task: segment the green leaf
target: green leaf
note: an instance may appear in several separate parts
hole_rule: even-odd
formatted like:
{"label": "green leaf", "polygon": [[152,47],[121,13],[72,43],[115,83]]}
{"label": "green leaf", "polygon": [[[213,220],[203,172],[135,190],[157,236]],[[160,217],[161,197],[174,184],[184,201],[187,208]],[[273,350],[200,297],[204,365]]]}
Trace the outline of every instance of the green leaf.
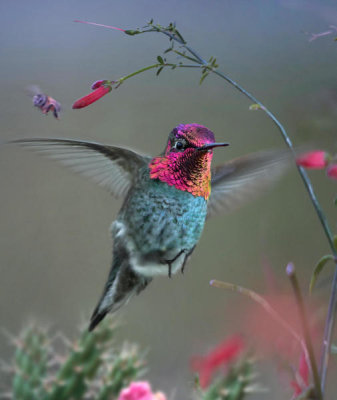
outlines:
{"label": "green leaf", "polygon": [[163,69],[165,67],[161,67],[157,70],[156,75],[157,77]]}
{"label": "green leaf", "polygon": [[157,59],[160,64],[164,64],[164,62],[163,58],[159,55],[158,57],[157,55]]}
{"label": "green leaf", "polygon": [[204,72],[206,73],[203,73],[199,82],[200,86],[204,80],[209,74],[209,72]]}
{"label": "green leaf", "polygon": [[174,32],[179,39],[180,39],[183,44],[186,44],[186,42],[178,30],[174,28]]}
{"label": "green leaf", "polygon": [[260,105],[255,103],[256,104],[253,104],[249,106],[249,110],[255,111],[261,109],[261,106]]}
{"label": "green leaf", "polygon": [[334,205],[337,206],[337,196],[334,200]]}
{"label": "green leaf", "polygon": [[169,48],[164,51],[164,55],[165,54],[173,50],[172,47]]}
{"label": "green leaf", "polygon": [[136,35],[142,33],[141,31],[137,30],[125,30],[124,33],[128,35],[132,35],[130,36]]}
{"label": "green leaf", "polygon": [[329,254],[328,255],[324,255],[318,262],[314,269],[311,279],[309,289],[309,291],[311,294],[314,287],[314,286],[318,277],[318,276],[327,262],[334,259],[333,255]]}
{"label": "green leaf", "polygon": [[[187,56],[185,51],[183,52],[178,51],[174,49],[172,49],[173,52],[178,55],[185,58],[186,59],[190,60],[196,63],[199,63],[197,59],[189,56]],[[207,70],[206,68],[205,70]]]}
{"label": "green leaf", "polygon": [[331,353],[333,354],[337,354],[337,345],[333,344],[331,344]]}
{"label": "green leaf", "polygon": [[333,240],[334,246],[337,251],[337,235],[334,235]]}

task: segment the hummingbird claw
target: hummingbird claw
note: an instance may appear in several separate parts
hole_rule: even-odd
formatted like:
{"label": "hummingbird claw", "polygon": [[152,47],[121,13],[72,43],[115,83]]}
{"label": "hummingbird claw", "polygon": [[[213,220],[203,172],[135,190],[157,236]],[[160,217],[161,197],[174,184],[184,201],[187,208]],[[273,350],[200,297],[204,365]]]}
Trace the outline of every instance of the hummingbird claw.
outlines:
{"label": "hummingbird claw", "polygon": [[[181,255],[182,254],[187,250],[183,249],[172,259],[170,260],[161,260],[162,265],[163,264],[167,264],[168,266],[168,277],[171,278],[172,276],[172,265]],[[185,263],[186,258],[185,256],[184,263]],[[189,252],[188,254],[190,254]]]}
{"label": "hummingbird claw", "polygon": [[185,267],[188,259],[194,250],[195,249],[195,245],[185,256],[181,269],[181,273],[184,274]]}

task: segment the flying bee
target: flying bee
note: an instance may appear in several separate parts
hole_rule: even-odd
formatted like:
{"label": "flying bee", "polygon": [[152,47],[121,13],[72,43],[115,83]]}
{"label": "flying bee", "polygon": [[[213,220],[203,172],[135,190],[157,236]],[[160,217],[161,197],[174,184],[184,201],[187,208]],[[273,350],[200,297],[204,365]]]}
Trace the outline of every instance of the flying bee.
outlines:
{"label": "flying bee", "polygon": [[43,93],[39,87],[37,86],[29,86],[27,89],[28,94],[32,97],[32,99],[34,106],[39,108],[42,112],[42,113],[46,115],[51,111],[52,111],[55,118],[58,119],[58,116],[61,110],[61,106],[60,103],[53,98]]}

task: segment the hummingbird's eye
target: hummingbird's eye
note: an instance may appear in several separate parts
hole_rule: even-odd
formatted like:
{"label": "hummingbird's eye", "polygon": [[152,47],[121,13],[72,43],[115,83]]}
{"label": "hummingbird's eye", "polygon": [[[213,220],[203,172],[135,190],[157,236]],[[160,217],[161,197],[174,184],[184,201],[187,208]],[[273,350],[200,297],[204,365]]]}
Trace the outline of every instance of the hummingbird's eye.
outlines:
{"label": "hummingbird's eye", "polygon": [[184,148],[184,143],[181,141],[177,141],[175,144],[175,148],[178,150],[180,150]]}

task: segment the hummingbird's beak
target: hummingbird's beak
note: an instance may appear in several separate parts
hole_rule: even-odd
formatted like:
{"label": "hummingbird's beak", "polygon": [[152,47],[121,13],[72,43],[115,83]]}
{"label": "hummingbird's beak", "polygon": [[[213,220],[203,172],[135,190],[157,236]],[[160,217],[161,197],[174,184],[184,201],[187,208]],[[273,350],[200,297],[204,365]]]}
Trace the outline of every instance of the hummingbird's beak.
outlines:
{"label": "hummingbird's beak", "polygon": [[230,144],[228,143],[209,143],[197,148],[198,151],[207,151],[215,147],[222,147],[227,146]]}

